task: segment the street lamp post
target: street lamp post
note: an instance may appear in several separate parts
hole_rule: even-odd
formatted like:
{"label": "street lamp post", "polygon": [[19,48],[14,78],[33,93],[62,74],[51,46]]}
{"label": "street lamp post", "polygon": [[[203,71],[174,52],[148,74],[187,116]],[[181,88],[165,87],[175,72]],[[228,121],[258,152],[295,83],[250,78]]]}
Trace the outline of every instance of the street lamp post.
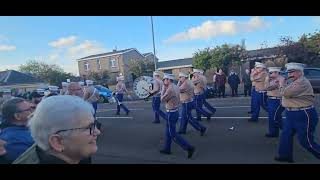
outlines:
{"label": "street lamp post", "polygon": [[155,71],[157,69],[157,65],[156,61],[155,57],[156,58],[155,48],[154,35],[153,21],[153,17],[151,15],[151,19],[152,31],[153,45],[153,51],[154,55],[153,59],[154,61]]}

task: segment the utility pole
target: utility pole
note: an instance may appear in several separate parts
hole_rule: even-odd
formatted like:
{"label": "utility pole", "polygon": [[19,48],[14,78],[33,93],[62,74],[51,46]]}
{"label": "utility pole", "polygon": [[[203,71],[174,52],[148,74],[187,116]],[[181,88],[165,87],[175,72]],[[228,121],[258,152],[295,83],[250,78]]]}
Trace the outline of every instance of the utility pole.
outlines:
{"label": "utility pole", "polygon": [[153,18],[151,15],[151,19],[152,31],[153,45],[153,51],[154,55],[153,59],[154,61],[155,71],[157,68],[156,56],[155,49],[154,34],[153,22]]}

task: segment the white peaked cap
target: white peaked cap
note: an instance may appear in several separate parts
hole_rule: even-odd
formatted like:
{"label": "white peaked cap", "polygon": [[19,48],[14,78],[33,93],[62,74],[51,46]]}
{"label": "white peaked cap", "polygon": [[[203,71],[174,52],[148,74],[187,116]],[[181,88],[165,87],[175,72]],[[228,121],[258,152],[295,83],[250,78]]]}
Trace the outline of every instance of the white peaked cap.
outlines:
{"label": "white peaked cap", "polygon": [[164,74],[163,80],[164,79],[168,79],[175,80],[175,76],[171,74]]}
{"label": "white peaked cap", "polygon": [[122,82],[124,80],[124,76],[120,75],[121,76],[117,77],[117,81],[121,80]]}
{"label": "white peaked cap", "polygon": [[158,71],[154,71],[153,74],[153,76],[160,75],[160,72]]}
{"label": "white peaked cap", "polygon": [[69,83],[65,82],[62,82],[62,86],[65,87],[67,87]]}
{"label": "white peaked cap", "polygon": [[193,69],[193,73],[202,73],[203,71],[199,69]]}
{"label": "white peaked cap", "polygon": [[305,66],[304,64],[300,63],[296,63],[292,62],[294,63],[287,63],[285,66],[287,71],[294,70],[298,70],[303,71]]}
{"label": "white peaked cap", "polygon": [[269,72],[281,72],[281,67],[270,67],[268,68]]}
{"label": "white peaked cap", "polygon": [[86,80],[86,84],[89,85],[93,85],[93,81],[91,80]]}
{"label": "white peaked cap", "polygon": [[188,78],[188,75],[186,73],[180,72],[179,73],[179,77],[184,77]]}
{"label": "white peaked cap", "polygon": [[266,65],[262,63],[258,62],[255,62],[255,67],[262,68],[266,68]]}

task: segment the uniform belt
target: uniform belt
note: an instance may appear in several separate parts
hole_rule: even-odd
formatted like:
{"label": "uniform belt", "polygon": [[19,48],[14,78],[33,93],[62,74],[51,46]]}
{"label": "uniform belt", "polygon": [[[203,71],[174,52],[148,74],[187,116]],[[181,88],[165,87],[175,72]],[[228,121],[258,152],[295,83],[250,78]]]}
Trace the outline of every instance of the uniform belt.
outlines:
{"label": "uniform belt", "polygon": [[203,92],[201,93],[195,93],[195,95],[200,95],[205,94]]}
{"label": "uniform belt", "polygon": [[266,91],[256,91],[259,93],[264,93],[268,91]]}
{"label": "uniform belt", "polygon": [[168,112],[174,112],[178,111],[178,107],[177,109],[167,110],[165,111]]}
{"label": "uniform belt", "polygon": [[267,98],[272,99],[277,99],[281,100],[282,98],[283,97],[278,97],[270,96]]}
{"label": "uniform belt", "polygon": [[188,103],[193,101],[193,98],[191,98],[192,99],[185,101],[180,102],[182,103]]}
{"label": "uniform belt", "polygon": [[305,107],[295,108],[289,108],[291,107],[285,109],[288,111],[300,111],[309,109],[314,108],[313,104],[312,106]]}

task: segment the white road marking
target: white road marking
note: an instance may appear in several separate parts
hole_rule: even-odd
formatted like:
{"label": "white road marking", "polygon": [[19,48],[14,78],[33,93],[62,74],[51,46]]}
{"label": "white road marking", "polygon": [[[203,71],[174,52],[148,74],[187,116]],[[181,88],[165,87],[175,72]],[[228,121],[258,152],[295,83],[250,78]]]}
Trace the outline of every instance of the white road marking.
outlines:
{"label": "white road marking", "polygon": [[[111,111],[115,111],[118,109],[99,109],[101,110],[97,110],[97,112],[106,112]],[[130,109],[128,110],[133,111],[146,110],[142,108],[137,108],[135,109]]]}
{"label": "white road marking", "polygon": [[219,107],[214,107],[213,105],[213,107],[218,109],[229,108],[248,108],[252,106],[233,106]]}
{"label": "white road marking", "polygon": [[133,119],[133,117],[95,117],[98,119]]}

